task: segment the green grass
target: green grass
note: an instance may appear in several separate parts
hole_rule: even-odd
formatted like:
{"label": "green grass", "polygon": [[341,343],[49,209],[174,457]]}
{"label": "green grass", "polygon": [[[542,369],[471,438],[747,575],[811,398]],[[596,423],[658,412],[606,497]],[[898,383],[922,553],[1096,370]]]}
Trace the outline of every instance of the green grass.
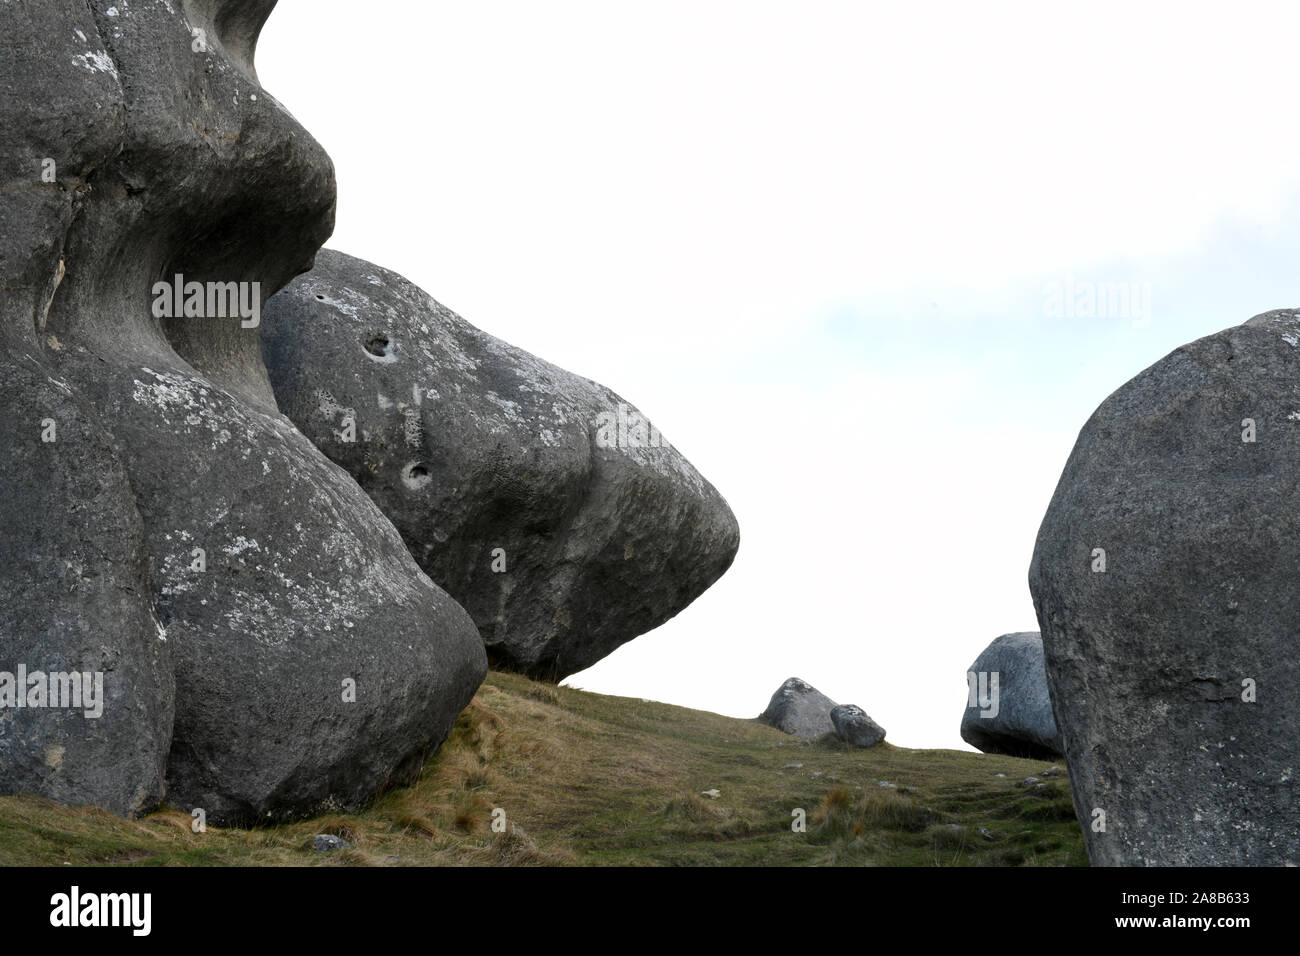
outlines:
{"label": "green grass", "polygon": [[[68,808],[31,797],[0,797],[0,865],[918,865],[1088,865],[1064,775],[1045,777],[1040,788],[1021,784],[1050,767],[1045,762],[945,750],[910,750],[883,744],[866,752],[832,741],[806,744],[755,721],[555,686],[493,671],[417,784],[387,792],[361,813],[336,813],[292,824],[249,830],[215,828],[193,834],[189,813],[169,808],[134,822],[94,809]],[[324,854],[310,848],[315,833],[337,833],[353,847]],[[493,809],[504,810],[506,832],[492,830]]]}

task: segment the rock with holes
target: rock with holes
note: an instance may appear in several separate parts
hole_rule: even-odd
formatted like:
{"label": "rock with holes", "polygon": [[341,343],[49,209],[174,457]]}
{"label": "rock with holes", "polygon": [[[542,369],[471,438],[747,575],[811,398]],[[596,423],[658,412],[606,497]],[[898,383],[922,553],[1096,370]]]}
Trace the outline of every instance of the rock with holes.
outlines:
{"label": "rock with holes", "polygon": [[1300,583],[1300,484],[1300,309],[1270,312],[1177,349],[1110,395],[1084,425],[1041,525],[1029,574],[1046,656],[1046,668],[1076,806],[1094,865],[1300,865],[1300,815],[1296,811],[1296,769],[1300,764]]}
{"label": "rock with holes", "polygon": [[835,735],[841,740],[861,748],[871,748],[882,742],[886,735],[885,729],[879,725],[861,708],[856,705],[837,705],[830,710],[830,717]]}
{"label": "rock with holes", "polygon": [[835,728],[831,719],[831,711],[838,705],[803,680],[793,677],[786,680],[773,695],[766,709],[758,719],[764,723],[805,740],[812,740],[834,732]]}
{"label": "rock with holes", "polygon": [[399,530],[422,568],[470,611],[495,662],[546,679],[558,679],[592,665],[623,643],[663,623],[691,602],[728,568],[738,547],[738,525],[722,496],[640,414],[609,389],[538,359],[476,329],[400,276],[337,252],[322,249],[313,272],[299,278],[268,303],[263,330],[264,352],[277,398],[294,423],[361,484]]}
{"label": "rock with holes", "polygon": [[[156,802],[155,749],[167,746],[166,798],[183,809],[202,807],[214,823],[248,823],[361,804],[386,785],[413,778],[425,754],[443,738],[485,673],[486,659],[472,619],[417,568],[393,527],[348,475],[325,458],[278,410],[262,360],[257,326],[264,297],[305,268],[332,227],[335,182],[328,156],[257,81],[252,52],[273,0],[197,0],[188,3],[31,0],[0,4],[0,172],[0,319],[15,350],[63,388],[68,401],[48,412],[69,439],[5,466],[11,487],[69,473],[74,454],[101,472],[17,497],[17,507],[62,507],[66,525],[87,536],[82,549],[56,552],[103,578],[58,606],[28,612],[32,633],[0,635],[5,660],[48,646],[52,664],[117,660],[123,668],[106,676],[106,698],[140,734],[137,750],[123,750],[116,732],[86,733],[82,748],[65,747],[61,766],[97,764],[107,780],[122,757],[122,776],[140,780],[137,797],[93,799],[125,811]],[[98,785],[61,790],[38,782],[34,789],[72,799]],[[35,423],[19,423],[16,440],[40,439]],[[154,616],[164,629],[170,662],[159,652]],[[124,509],[115,525],[104,515],[112,500]],[[36,743],[14,749],[29,763]],[[31,568],[53,567],[40,554]]]}
{"label": "rock with holes", "polygon": [[1063,755],[1064,749],[1055,721],[1047,681],[1042,640],[1039,632],[1020,632],[1001,635],[983,651],[969,669],[967,703],[961,723],[961,735],[965,741],[983,752],[1037,759],[1051,759]]}

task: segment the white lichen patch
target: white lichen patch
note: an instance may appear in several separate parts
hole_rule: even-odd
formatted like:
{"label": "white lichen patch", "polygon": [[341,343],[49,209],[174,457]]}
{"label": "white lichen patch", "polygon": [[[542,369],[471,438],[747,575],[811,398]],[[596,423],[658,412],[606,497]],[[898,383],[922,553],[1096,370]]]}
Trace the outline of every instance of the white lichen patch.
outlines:
{"label": "white lichen patch", "polygon": [[[152,381],[133,380],[132,400],[155,410],[163,420],[172,425],[182,423],[190,429],[206,429],[213,438],[210,448],[214,450],[232,440],[234,434],[226,427],[228,421],[208,389],[198,379],[178,373],[160,373],[143,366],[142,371],[153,377]],[[256,442],[257,430],[244,421],[241,437],[245,442]]]}
{"label": "white lichen patch", "polygon": [[520,411],[521,406],[517,402],[503,398],[493,391],[489,390],[485,393],[484,398],[500,410],[504,419],[509,422],[517,424],[527,421]]}
{"label": "white lichen patch", "polygon": [[92,51],[74,56],[72,61],[74,65],[80,66],[91,72],[100,72],[109,74],[116,79],[120,79],[114,64],[108,54],[104,50]]}
{"label": "white lichen patch", "polygon": [[242,535],[238,535],[230,545],[223,549],[227,555],[236,556],[242,554],[246,551],[259,549],[258,542],[254,539],[249,539]]}

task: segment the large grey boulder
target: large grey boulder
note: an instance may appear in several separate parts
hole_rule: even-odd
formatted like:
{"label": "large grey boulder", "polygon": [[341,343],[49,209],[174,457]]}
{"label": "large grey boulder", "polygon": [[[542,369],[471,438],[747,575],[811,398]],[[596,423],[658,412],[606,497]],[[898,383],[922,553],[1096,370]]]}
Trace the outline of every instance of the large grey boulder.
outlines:
{"label": "large grey boulder", "polygon": [[[257,82],[252,51],[274,0],[206,0],[190,3],[33,0],[0,5],[0,323],[20,362],[31,361],[72,400],[48,415],[82,439],[51,445],[5,466],[11,511],[59,508],[68,516],[53,523],[53,550],[62,560],[74,528],[85,535],[86,569],[115,565],[99,596],[79,594],[27,616],[34,631],[0,634],[1,658],[47,654],[56,663],[93,658],[130,662],[112,677],[142,734],[137,750],[123,750],[121,733],[103,733],[62,758],[106,768],[125,754],[121,776],[139,780],[139,795],[123,802],[119,780],[62,791],[33,768],[6,786],[24,792],[106,794],[92,799],[119,810],[156,802],[155,751],[173,712],[166,775],[169,801],[183,808],[202,807],[210,821],[248,823],[361,804],[385,786],[413,779],[424,756],[443,739],[485,673],[486,660],[471,618],[417,568],[395,530],[350,477],[326,459],[278,410],[262,360],[254,312],[221,318],[159,316],[155,284],[182,274],[187,281],[243,283],[253,306],[310,264],[333,223],[334,171],[324,151]],[[102,490],[86,475],[49,489],[37,489],[41,474],[70,473],[80,467],[104,470]],[[172,675],[158,648],[154,617],[164,630]],[[21,412],[26,416],[51,404],[38,391]],[[24,419],[18,434],[29,443],[41,434]],[[143,541],[147,569],[129,558]],[[101,490],[101,503],[86,512],[83,502]],[[82,633],[94,614],[94,639]]]}
{"label": "large grey boulder", "polygon": [[[172,724],[172,675],[169,648],[153,616],[142,524],[121,459],[95,411],[43,358],[40,337],[50,303],[65,273],[64,241],[90,176],[120,145],[124,108],[119,80],[100,58],[94,16],[81,0],[0,4],[0,366],[0,574],[0,793],[35,793],[70,804],[95,804],[125,814],[153,807],[162,795]],[[50,675],[58,675],[58,705],[88,689],[95,698],[94,707],[51,706]]]}
{"label": "large grey boulder", "polygon": [[773,695],[766,709],[758,718],[762,722],[804,740],[813,740],[836,731],[831,719],[831,711],[838,705],[809,684],[795,676],[786,680]]}
{"label": "large grey boulder", "polygon": [[841,740],[861,748],[871,748],[882,742],[886,735],[885,729],[875,722],[863,709],[856,705],[838,705],[830,710],[830,717],[835,735]]}
{"label": "large grey boulder", "polygon": [[1296,771],[1300,764],[1300,332],[1300,310],[1274,311],[1177,349],[1109,396],[1083,427],[1040,528],[1029,576],[1043,639],[1057,722],[1064,737],[1072,789],[1092,862],[1107,865],[1279,865],[1300,863],[1300,835]]}
{"label": "large grey boulder", "polygon": [[155,806],[162,797],[173,719],[173,679],[168,641],[152,610],[143,526],[122,464],[94,413],[31,355],[13,347],[0,352],[0,499],[0,793],[32,793],[73,805],[97,805],[122,814],[135,814]]}
{"label": "large grey boulder", "polygon": [[1047,680],[1042,639],[1039,632],[1017,632],[1000,636],[983,651],[968,670],[968,697],[961,724],[961,735],[965,741],[983,752],[1037,759],[1051,759],[1064,755],[1064,747],[1055,723]]}
{"label": "large grey boulder", "polygon": [[277,399],[297,427],[354,477],[396,526],[424,571],[470,611],[496,664],[554,681],[588,667],[624,643],[670,619],[712,584],[732,563],[739,537],[736,521],[724,499],[639,413],[613,392],[481,332],[399,275],[335,251],[322,250],[312,271],[297,279],[268,303],[263,330],[264,353]]}

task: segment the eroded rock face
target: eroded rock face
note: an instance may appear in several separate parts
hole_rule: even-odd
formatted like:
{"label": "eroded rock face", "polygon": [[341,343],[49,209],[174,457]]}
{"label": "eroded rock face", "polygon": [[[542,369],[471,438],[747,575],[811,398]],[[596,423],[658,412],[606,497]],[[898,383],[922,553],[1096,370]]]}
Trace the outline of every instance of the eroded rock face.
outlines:
{"label": "eroded rock face", "polygon": [[264,352],[278,401],[295,424],[359,482],[396,526],[424,570],[471,612],[494,662],[553,681],[589,666],[625,642],[670,619],[721,576],[735,556],[739,535],[735,518],[718,492],[632,408],[609,389],[565,371],[483,333],[392,272],[331,250],[321,250],[313,271],[295,280],[269,303],[263,328]]}
{"label": "eroded rock face", "polygon": [[1017,632],[1000,636],[983,651],[968,670],[968,697],[961,724],[962,739],[983,752],[1037,759],[1050,759],[1064,755],[1064,747],[1055,722],[1047,680],[1042,640],[1039,632]]}
{"label": "eroded rock face", "polygon": [[[252,64],[257,35],[274,4],[268,0],[42,2],[0,4],[4,195],[0,223],[3,326],[18,348],[63,383],[79,409],[91,409],[126,480],[114,493],[133,495],[148,560],[148,595],[167,638],[176,689],[167,777],[169,803],[206,809],[209,821],[243,823],[360,804],[383,786],[413,777],[423,756],[443,738],[485,673],[486,659],[470,617],[417,569],[392,526],[350,478],[321,455],[277,408],[249,316],[157,318],[155,284],[182,274],[187,282],[242,284],[263,299],[310,263],[333,226],[334,182],[329,157],[260,85]],[[135,606],[90,622],[98,633],[117,634],[124,654],[157,631]],[[159,719],[172,708],[166,680],[144,711]],[[102,545],[108,555],[130,544],[110,535]],[[74,454],[73,446],[51,446],[42,455]],[[40,500],[25,492],[16,507],[34,507]],[[49,412],[65,430],[81,422]],[[16,789],[45,791],[37,778]]]}
{"label": "eroded rock face", "polygon": [[1080,433],[1039,532],[1029,578],[1041,628],[1057,723],[1064,737],[1073,794],[1092,862],[1110,865],[1277,865],[1300,863],[1295,769],[1300,762],[1300,582],[1300,484],[1300,310],[1272,312],[1179,348],[1120,388],[1097,409]]}
{"label": "eroded rock face", "polygon": [[793,677],[786,680],[773,695],[766,709],[758,719],[764,723],[805,740],[813,740],[836,731],[831,719],[831,711],[839,705],[799,678]]}

